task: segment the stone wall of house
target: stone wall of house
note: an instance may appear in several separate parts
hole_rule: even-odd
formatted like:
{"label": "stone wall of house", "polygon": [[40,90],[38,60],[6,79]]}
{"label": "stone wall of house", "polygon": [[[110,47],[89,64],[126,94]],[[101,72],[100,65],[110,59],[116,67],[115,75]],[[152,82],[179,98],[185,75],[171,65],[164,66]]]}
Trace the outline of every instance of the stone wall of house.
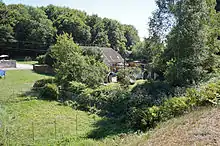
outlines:
{"label": "stone wall of house", "polygon": [[54,74],[54,72],[53,68],[47,65],[33,65],[33,69],[36,73],[45,74]]}
{"label": "stone wall of house", "polygon": [[0,60],[0,68],[16,68],[16,60]]}

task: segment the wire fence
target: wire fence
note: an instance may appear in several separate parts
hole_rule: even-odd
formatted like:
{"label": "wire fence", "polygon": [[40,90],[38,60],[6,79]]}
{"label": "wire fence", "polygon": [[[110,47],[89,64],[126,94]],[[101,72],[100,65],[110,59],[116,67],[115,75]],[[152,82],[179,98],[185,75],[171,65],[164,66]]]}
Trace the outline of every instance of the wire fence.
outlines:
{"label": "wire fence", "polygon": [[1,132],[0,141],[0,145],[15,145],[19,144],[24,145],[45,144],[54,144],[61,141],[63,139],[67,137],[76,138],[84,137],[86,133],[81,129],[80,128],[80,124],[78,123],[79,119],[78,120],[78,115],[76,112],[76,116],[69,119],[69,123],[67,123],[61,118],[54,119],[53,121],[49,122],[43,122],[39,121],[35,122],[36,121],[30,121],[27,123],[14,126],[15,125],[11,126],[9,122],[0,122],[0,134]]}
{"label": "wire fence", "polygon": [[[79,111],[75,111],[75,114],[67,115],[63,115],[63,113],[54,111],[52,111],[57,109],[48,107],[48,115],[44,113],[41,116],[40,112],[29,112],[25,113],[25,108],[21,111],[14,112],[10,109],[4,109],[4,104],[17,104],[19,101],[19,107],[22,102],[26,102],[26,97],[28,101],[29,100],[26,94],[29,90],[27,89],[23,89],[23,85],[18,89],[14,90],[13,88],[9,88],[7,92],[10,92],[5,99],[3,98],[2,107],[0,103],[0,146],[3,145],[33,145],[37,144],[41,145],[50,144],[55,144],[60,141],[67,137],[75,138],[77,139],[86,136],[87,132],[86,128],[81,121],[85,119],[79,115],[78,116]],[[36,110],[40,108],[33,109],[29,107],[27,110]],[[40,114],[38,115],[27,115],[25,114]],[[28,117],[32,118],[28,121]],[[56,112],[52,115],[51,112]]]}

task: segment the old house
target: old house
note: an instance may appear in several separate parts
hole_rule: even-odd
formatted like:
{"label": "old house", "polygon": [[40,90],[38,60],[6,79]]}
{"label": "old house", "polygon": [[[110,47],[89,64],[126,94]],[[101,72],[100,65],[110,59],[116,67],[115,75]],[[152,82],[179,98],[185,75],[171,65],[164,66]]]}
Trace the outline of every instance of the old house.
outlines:
{"label": "old house", "polygon": [[81,46],[85,52],[86,49],[88,55],[88,51],[90,55],[93,51],[93,53],[99,53],[102,58],[103,62],[107,65],[112,72],[117,72],[120,68],[124,67],[124,60],[123,58],[118,52],[111,48],[103,47],[86,46]]}

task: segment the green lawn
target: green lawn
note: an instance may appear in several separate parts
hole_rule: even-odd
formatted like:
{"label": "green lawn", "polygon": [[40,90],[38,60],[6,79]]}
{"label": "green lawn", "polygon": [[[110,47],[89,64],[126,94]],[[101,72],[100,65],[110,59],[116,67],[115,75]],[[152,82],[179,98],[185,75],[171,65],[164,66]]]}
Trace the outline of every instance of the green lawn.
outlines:
{"label": "green lawn", "polygon": [[17,61],[17,63],[24,64],[30,64],[31,65],[39,63],[36,61]]}
{"label": "green lawn", "polygon": [[[30,71],[8,71],[5,79],[1,79],[0,82],[1,87],[0,92],[0,119],[1,123],[0,134],[0,146],[1,144],[24,145],[29,145],[33,144],[40,145],[53,144],[61,142],[63,140],[71,138],[75,141],[79,141],[83,140],[87,137],[87,133],[95,129],[95,123],[99,120],[101,120],[101,118],[95,115],[90,115],[85,112],[73,110],[72,108],[59,105],[59,103],[54,101],[53,102],[40,100],[37,100],[36,97],[21,95],[30,90],[34,82],[34,81],[42,78],[46,78],[48,76],[39,75],[34,73]],[[76,128],[76,115],[77,117],[77,123],[78,123]]]}
{"label": "green lawn", "polygon": [[[39,100],[30,92],[33,84],[36,80],[49,77],[48,76],[40,75],[28,70],[21,71],[17,70],[15,71],[7,71],[5,79],[0,79],[0,145],[126,145],[132,141],[139,139],[140,136],[133,134],[121,134],[120,131],[127,130],[120,127],[120,126],[113,122],[93,114],[91,115],[85,112],[73,110],[71,107],[63,106],[58,102],[52,101]],[[91,133],[100,137],[95,140],[87,138]]]}

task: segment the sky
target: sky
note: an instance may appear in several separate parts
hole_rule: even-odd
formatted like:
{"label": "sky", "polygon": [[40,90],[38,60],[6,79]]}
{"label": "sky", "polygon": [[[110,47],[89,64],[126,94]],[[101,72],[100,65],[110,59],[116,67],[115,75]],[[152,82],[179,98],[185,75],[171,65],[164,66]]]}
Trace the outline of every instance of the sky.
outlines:
{"label": "sky", "polygon": [[148,24],[149,18],[154,10],[156,9],[155,0],[3,0],[4,3],[9,4],[16,4],[20,3],[33,6],[45,6],[51,4],[58,6],[64,6],[76,9],[82,10],[86,12],[91,15],[92,14],[97,14],[101,17],[105,17],[117,20],[122,23],[125,24],[129,24],[134,25],[137,29],[139,33],[139,35],[143,40],[143,38],[148,36]]}

